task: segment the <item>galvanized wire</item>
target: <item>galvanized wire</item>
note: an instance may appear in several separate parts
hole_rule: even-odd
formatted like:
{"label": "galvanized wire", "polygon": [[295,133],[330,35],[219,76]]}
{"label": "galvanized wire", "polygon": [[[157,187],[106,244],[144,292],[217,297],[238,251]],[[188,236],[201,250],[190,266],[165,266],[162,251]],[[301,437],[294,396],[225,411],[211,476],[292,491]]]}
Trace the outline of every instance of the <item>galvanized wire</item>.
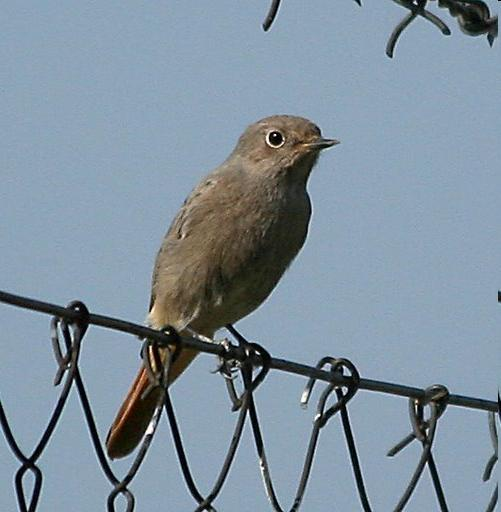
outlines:
{"label": "galvanized wire", "polygon": [[[422,452],[409,483],[394,508],[395,512],[404,510],[424,470],[428,465],[440,510],[448,511],[446,499],[432,452],[432,447],[439,419],[449,405],[489,411],[489,431],[494,453],[487,462],[483,476],[484,481],[489,480],[498,457],[495,411],[499,413],[499,404],[494,401],[451,394],[444,386],[436,385],[424,389],[362,378],[353,363],[343,358],[324,357],[314,367],[274,358],[260,344],[248,342],[231,324],[226,327],[237,343],[226,341],[218,343],[196,335],[189,337],[181,336],[172,328],[156,331],[137,324],[89,312],[83,302],[75,301],[64,307],[0,291],[0,302],[52,315],[51,326],[52,347],[58,367],[54,381],[55,386],[64,381],[58,400],[45,429],[31,454],[27,456],[19,447],[0,400],[0,422],[7,442],[20,464],[14,479],[19,511],[35,512],[40,501],[43,474],[37,464],[61,418],[71,387],[75,385],[99,463],[112,488],[107,499],[107,512],[116,512],[116,499],[121,494],[126,501],[126,512],[133,512],[136,500],[128,487],[141,467],[161,417],[162,407],[158,407],[128,472],[121,479],[115,475],[105,454],[79,367],[81,342],[90,324],[140,336],[143,341],[142,355],[153,389],[159,386],[165,389],[164,406],[170,427],[181,470],[189,491],[197,504],[195,511],[217,512],[213,505],[230,471],[246,420],[250,420],[265,490],[272,508],[276,512],[299,511],[311,472],[321,430],[327,426],[332,417],[339,413],[361,506],[365,512],[372,511],[348,414],[348,404],[361,389],[408,397],[412,432],[387,453],[393,457],[415,439],[422,443]],[[239,411],[227,452],[212,488],[205,496],[199,491],[191,472],[181,436],[181,432],[167,387],[170,362],[181,346],[217,355],[220,360],[219,371],[226,381],[232,408]],[[300,402],[303,406],[308,402],[315,382],[324,381],[326,385],[319,398],[311,432],[296,492],[290,508],[283,508],[275,491],[265,450],[265,443],[254,397],[255,390],[265,379],[271,369],[309,377]],[[167,348],[168,358],[163,366],[157,357],[154,365],[149,365],[159,346]],[[31,496],[27,496],[23,481],[27,472],[32,472],[34,480]],[[494,511],[498,497],[497,485],[485,510]],[[239,395],[234,383],[235,372],[242,373],[243,390]],[[430,410],[428,418],[423,415],[426,408]],[[338,399],[327,406],[334,396]]]}

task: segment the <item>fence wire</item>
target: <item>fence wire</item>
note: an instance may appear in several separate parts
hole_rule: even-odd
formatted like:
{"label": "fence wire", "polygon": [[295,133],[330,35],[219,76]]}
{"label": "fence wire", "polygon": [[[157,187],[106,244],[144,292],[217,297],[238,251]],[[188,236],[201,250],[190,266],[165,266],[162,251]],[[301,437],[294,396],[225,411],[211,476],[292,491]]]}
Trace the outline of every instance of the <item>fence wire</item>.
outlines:
{"label": "fence wire", "polygon": [[[90,324],[135,335],[144,340],[142,354],[153,353],[160,347],[167,348],[170,354],[165,365],[152,368],[146,355],[142,358],[150,376],[151,389],[162,385],[165,389],[164,407],[169,422],[180,467],[188,489],[196,504],[195,511],[216,511],[214,504],[231,469],[246,420],[250,421],[265,490],[272,509],[277,512],[299,510],[309,479],[321,431],[335,415],[339,413],[361,506],[365,512],[372,511],[349,417],[348,405],[359,390],[364,390],[408,397],[411,432],[388,451],[388,456],[393,457],[415,440],[422,445],[421,455],[410,480],[393,510],[399,512],[406,507],[426,467],[429,471],[440,511],[449,511],[432,450],[439,420],[449,406],[458,406],[487,412],[490,438],[493,452],[486,464],[482,479],[489,482],[498,458],[498,440],[496,413],[500,415],[498,402],[450,393],[444,385],[434,385],[424,389],[362,378],[353,363],[344,358],[324,357],[314,367],[272,357],[261,345],[248,341],[231,325],[225,326],[236,342],[226,340],[218,343],[195,334],[191,337],[181,336],[172,328],[156,331],[140,325],[114,318],[90,313],[82,302],[76,300],[64,307],[0,291],[0,302],[52,315],[50,331],[54,354],[58,367],[54,380],[56,386],[62,385],[58,399],[42,436],[29,455],[19,447],[0,399],[0,421],[7,443],[20,464],[13,480],[20,512],[35,512],[40,502],[42,486],[42,472],[37,464],[59,422],[72,385],[76,388],[99,463],[112,488],[107,499],[107,511],[116,512],[116,499],[120,495],[125,499],[127,512],[135,509],[135,497],[128,487],[136,475],[146,455],[161,416],[162,408],[157,410],[128,472],[121,479],[115,475],[106,457],[79,368],[80,347]],[[199,490],[192,475],[171,399],[167,387],[170,359],[181,346],[219,356],[218,370],[225,379],[233,411],[238,411],[236,423],[224,461],[212,489],[204,496]],[[318,399],[312,428],[296,493],[290,506],[285,507],[280,503],[274,488],[253,391],[265,380],[269,370],[288,372],[309,378],[300,400],[302,406],[307,405],[317,380],[327,383]],[[498,499],[498,487],[496,483],[485,511],[494,512]],[[30,472],[33,479],[31,494],[25,489],[25,477]],[[241,374],[243,390],[236,390],[234,375]]]}
{"label": "fence wire", "polygon": [[[481,0],[436,0],[437,7],[448,11],[449,16],[456,18],[461,31],[465,34],[471,36],[485,35],[491,48],[498,33],[498,19],[497,15],[492,16],[486,3]],[[392,0],[397,4],[410,11],[396,26],[389,37],[386,48],[386,55],[392,59],[396,44],[403,32],[416,18],[420,17],[430,22],[444,35],[451,35],[451,31],[445,22],[426,8],[431,0]],[[262,24],[264,31],[269,31],[276,18],[282,0],[272,0],[269,10]],[[361,0],[353,0],[361,7]]]}

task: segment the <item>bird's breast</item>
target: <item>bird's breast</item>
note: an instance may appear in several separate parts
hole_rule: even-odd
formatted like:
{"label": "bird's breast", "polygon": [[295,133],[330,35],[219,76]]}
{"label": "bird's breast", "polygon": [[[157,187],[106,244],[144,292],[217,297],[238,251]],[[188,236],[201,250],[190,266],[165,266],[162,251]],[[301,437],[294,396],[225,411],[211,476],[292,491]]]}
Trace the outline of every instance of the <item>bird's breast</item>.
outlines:
{"label": "bird's breast", "polygon": [[211,311],[206,313],[222,325],[235,322],[257,308],[269,295],[275,287],[285,271],[303,245],[306,237],[311,211],[310,202],[305,190],[280,197],[273,197],[266,202],[262,196],[252,207],[246,208],[246,216],[235,220],[233,233],[228,233],[220,249],[219,264],[212,289],[214,299],[211,304]]}

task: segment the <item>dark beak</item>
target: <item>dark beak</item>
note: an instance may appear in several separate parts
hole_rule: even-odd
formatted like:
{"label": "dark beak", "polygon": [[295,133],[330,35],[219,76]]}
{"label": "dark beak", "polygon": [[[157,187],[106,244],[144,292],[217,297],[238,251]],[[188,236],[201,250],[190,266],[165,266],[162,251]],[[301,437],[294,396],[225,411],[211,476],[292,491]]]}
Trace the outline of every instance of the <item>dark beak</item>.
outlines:
{"label": "dark beak", "polygon": [[305,144],[305,146],[314,150],[318,150],[318,151],[331,147],[340,143],[341,142],[335,139],[329,139],[321,137],[320,137],[314,141]]}

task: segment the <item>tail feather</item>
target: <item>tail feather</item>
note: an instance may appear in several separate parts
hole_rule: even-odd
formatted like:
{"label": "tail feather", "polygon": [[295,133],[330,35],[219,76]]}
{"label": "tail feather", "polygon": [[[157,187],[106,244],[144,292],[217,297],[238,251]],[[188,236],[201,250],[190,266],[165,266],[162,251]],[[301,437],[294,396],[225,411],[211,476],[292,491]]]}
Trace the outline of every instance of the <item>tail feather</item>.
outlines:
{"label": "tail feather", "polygon": [[[149,385],[149,378],[145,368],[141,367],[119,410],[107,436],[106,445],[108,456],[112,459],[123,457],[131,453],[141,440],[147,428],[156,408],[163,401],[163,390],[159,388],[151,390],[146,397],[141,398]],[[182,373],[199,352],[186,348],[181,351],[169,370],[169,385]]]}

